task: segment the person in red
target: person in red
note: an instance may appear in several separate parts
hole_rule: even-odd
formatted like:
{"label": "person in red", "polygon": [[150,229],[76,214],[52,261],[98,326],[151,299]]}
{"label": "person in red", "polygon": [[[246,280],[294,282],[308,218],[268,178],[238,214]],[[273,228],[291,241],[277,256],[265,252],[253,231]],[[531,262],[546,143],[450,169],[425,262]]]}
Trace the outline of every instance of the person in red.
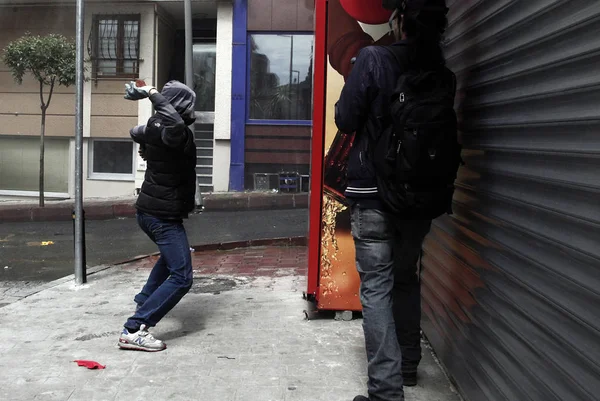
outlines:
{"label": "person in red", "polygon": [[[329,16],[328,24],[327,51],[331,66],[346,79],[350,73],[352,66],[351,60],[356,57],[360,50],[367,46],[376,45],[391,45],[394,41],[393,35],[386,35],[376,41],[368,34],[363,30],[357,20],[348,14],[339,0],[329,0],[328,12]],[[381,0],[373,0],[373,3],[377,2]]]}
{"label": "person in red", "polygon": [[[424,239],[431,227],[431,218],[414,217],[392,212],[385,206],[378,188],[378,181],[370,150],[376,145],[375,141],[389,126],[392,95],[400,77],[409,70],[424,71],[440,70],[446,63],[441,47],[441,39],[447,25],[445,0],[404,0],[389,19],[396,43],[391,46],[365,46],[370,40],[368,35],[353,28],[350,21],[336,18],[336,27],[331,33],[332,44],[329,48],[332,65],[347,77],[340,98],[335,107],[335,123],[342,133],[356,132],[356,137],[349,153],[347,167],[347,184],[344,194],[351,210],[351,229],[356,251],[356,266],[361,280],[360,295],[363,311],[363,324],[368,364],[368,398],[359,394],[353,401],[404,401],[403,385],[416,385],[418,365],[421,359],[420,332],[421,302],[418,266]],[[346,59],[357,56],[353,68]]]}

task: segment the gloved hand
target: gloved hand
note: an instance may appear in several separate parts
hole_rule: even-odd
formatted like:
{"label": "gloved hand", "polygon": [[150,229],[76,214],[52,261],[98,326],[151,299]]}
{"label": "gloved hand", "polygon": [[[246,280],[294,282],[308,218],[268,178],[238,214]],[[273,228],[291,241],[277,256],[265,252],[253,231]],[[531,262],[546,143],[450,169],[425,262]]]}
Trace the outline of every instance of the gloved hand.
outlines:
{"label": "gloved hand", "polygon": [[150,97],[151,90],[157,90],[153,86],[149,85],[138,87],[140,86],[136,86],[136,81],[132,81],[125,85],[126,89],[125,99],[132,100],[139,100]]}

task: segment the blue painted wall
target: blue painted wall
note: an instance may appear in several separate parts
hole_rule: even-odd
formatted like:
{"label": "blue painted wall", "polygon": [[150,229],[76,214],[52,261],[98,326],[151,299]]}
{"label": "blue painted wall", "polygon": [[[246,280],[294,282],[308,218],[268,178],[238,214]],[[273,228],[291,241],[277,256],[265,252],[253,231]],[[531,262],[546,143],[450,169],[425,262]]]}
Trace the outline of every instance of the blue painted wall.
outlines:
{"label": "blue painted wall", "polygon": [[231,153],[230,176],[229,191],[244,191],[244,168],[246,109],[247,48],[246,50],[247,36],[247,8],[248,4],[247,0],[233,0],[233,41],[232,64],[232,94],[231,127]]}

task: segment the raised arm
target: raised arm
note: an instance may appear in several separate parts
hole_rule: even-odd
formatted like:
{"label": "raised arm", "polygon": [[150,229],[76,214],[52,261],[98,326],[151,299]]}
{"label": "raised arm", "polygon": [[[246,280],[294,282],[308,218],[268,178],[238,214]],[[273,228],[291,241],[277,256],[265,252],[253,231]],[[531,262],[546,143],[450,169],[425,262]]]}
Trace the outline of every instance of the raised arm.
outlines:
{"label": "raised arm", "polygon": [[149,98],[153,104],[157,114],[160,116],[163,123],[163,128],[161,137],[164,144],[170,147],[179,147],[186,141],[185,132],[186,125],[182,118],[172,105],[166,100],[164,96],[155,89],[149,90]]}

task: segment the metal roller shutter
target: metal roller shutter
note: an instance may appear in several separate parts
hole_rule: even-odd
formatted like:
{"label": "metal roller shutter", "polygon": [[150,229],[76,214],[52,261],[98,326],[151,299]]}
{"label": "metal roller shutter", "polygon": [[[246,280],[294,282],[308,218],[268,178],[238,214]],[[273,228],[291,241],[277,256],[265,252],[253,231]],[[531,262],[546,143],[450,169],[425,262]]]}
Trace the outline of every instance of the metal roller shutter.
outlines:
{"label": "metal roller shutter", "polygon": [[455,197],[455,214],[437,220],[425,244],[423,260],[423,329],[468,401],[498,400],[585,401],[600,399],[600,0],[447,0],[451,9],[446,50],[449,67],[458,74],[459,86],[457,105],[462,118],[463,157],[467,165],[460,170]]}

